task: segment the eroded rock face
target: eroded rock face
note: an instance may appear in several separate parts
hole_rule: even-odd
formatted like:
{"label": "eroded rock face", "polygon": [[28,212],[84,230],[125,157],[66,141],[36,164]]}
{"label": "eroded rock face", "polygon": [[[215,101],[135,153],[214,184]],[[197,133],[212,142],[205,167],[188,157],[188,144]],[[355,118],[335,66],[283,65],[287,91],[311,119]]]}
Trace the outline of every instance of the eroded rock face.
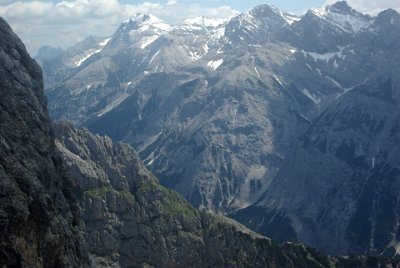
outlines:
{"label": "eroded rock face", "polygon": [[0,18],[0,242],[0,265],[8,267],[75,267],[89,265],[85,253],[82,249],[80,237],[76,227],[75,203],[71,199],[69,182],[64,175],[59,158],[55,150],[52,128],[46,105],[43,88],[42,72],[36,62],[30,58],[19,38],[14,34],[6,22]]}
{"label": "eroded rock face", "polygon": [[[90,251],[99,267],[241,267],[250,265],[264,267],[296,267],[303,262],[310,267],[320,264],[327,266],[331,260],[315,251],[303,246],[289,244],[280,246],[269,239],[256,234],[237,223],[222,216],[218,216],[196,210],[177,193],[160,185],[157,180],[144,166],[133,149],[128,145],[121,143],[112,143],[111,139],[92,134],[84,129],[76,129],[70,124],[63,123],[56,126],[57,145],[70,172],[69,175],[79,187],[79,201],[82,208],[82,229]],[[314,262],[307,259],[309,253],[318,261]]]}
{"label": "eroded rock face", "polygon": [[400,191],[399,132],[399,85],[392,79],[381,79],[353,89],[339,98],[323,113],[314,121],[303,137],[292,144],[293,150],[284,161],[283,167],[264,196],[255,205],[240,211],[233,216],[255,230],[278,239],[289,240],[297,240],[316,247],[330,254],[339,254],[352,253],[374,255],[386,254],[390,256],[399,254],[400,231],[399,227],[399,195]]}

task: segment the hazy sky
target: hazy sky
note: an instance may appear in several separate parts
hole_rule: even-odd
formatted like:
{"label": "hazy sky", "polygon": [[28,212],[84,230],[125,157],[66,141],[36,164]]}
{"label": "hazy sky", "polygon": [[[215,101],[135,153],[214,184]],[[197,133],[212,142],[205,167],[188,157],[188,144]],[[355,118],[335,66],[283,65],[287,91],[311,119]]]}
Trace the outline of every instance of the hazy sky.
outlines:
{"label": "hazy sky", "polygon": [[[266,3],[274,5],[283,11],[300,14],[311,8],[321,7],[336,1],[328,0],[232,0],[203,0],[199,1],[185,0],[167,0],[161,1],[151,0],[145,1],[123,0],[40,0],[32,1],[0,0],[0,16],[7,20],[26,45],[31,55],[35,55],[38,48],[44,45],[58,46],[64,48],[70,46],[90,35],[103,36],[108,36],[112,34],[123,20],[138,12],[153,14],[172,24],[178,23],[184,19],[203,15],[216,18],[227,17],[236,12],[244,12],[257,5]],[[375,14],[383,9],[392,8],[400,12],[400,0],[348,0],[348,4],[361,12]]]}

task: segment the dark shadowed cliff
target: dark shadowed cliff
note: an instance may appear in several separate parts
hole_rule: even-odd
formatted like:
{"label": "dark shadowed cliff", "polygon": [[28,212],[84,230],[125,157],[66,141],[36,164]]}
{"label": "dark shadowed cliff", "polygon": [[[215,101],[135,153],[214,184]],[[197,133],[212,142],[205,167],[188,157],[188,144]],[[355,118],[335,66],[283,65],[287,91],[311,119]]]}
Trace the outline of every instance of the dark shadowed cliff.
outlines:
{"label": "dark shadowed cliff", "polygon": [[80,239],[75,225],[75,216],[73,212],[74,203],[69,194],[68,183],[61,170],[60,160],[55,152],[54,139],[43,90],[42,73],[40,67],[30,57],[21,41],[12,31],[6,22],[0,18],[0,267],[15,267],[74,267],[87,265],[87,259],[81,250]]}

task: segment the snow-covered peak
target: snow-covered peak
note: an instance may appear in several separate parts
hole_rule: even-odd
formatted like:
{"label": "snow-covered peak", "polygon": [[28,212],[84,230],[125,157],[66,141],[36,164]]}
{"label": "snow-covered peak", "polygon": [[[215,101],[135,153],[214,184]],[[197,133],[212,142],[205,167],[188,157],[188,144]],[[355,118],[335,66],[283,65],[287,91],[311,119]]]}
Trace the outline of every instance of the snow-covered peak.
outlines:
{"label": "snow-covered peak", "polygon": [[285,13],[281,13],[281,15],[286,21],[289,25],[291,25],[295,22],[300,20],[302,18],[293,14]]}
{"label": "snow-covered peak", "polygon": [[223,36],[225,29],[225,27],[229,20],[229,18],[221,19],[214,19],[203,16],[199,16],[199,17],[189,19],[185,19],[182,23],[174,27],[177,29],[192,32],[201,32],[206,31],[214,37],[219,38]]}
{"label": "snow-covered peak", "polygon": [[371,20],[371,17],[358,12],[350,7],[345,1],[341,1],[336,3],[332,5],[327,5],[326,7],[322,8],[313,9],[308,12],[331,24],[339,28],[344,31],[353,33],[358,32],[362,29],[368,26]]}
{"label": "snow-covered peak", "polygon": [[265,4],[257,6],[246,14],[252,17],[255,17],[262,20],[266,20],[270,19],[274,21],[280,20],[281,21],[286,21],[286,23],[290,24],[290,25],[296,21],[299,21],[301,18],[295,15],[283,12],[274,6],[272,5]]}
{"label": "snow-covered peak", "polygon": [[155,41],[161,36],[168,34],[173,28],[172,26],[161,19],[151,14],[147,14],[137,13],[127,20],[124,21],[113,37],[113,40],[122,40],[129,43],[134,47],[139,47],[142,49],[144,49]]}
{"label": "snow-covered peak", "polygon": [[111,39],[111,38],[88,37],[88,38],[71,48],[67,49],[67,53],[68,57],[67,64],[72,67],[79,67],[87,60],[94,55],[100,53],[104,49]]}
{"label": "snow-covered peak", "polygon": [[222,25],[228,21],[228,19],[214,19],[203,16],[199,16],[199,17],[189,19],[185,19],[183,22],[183,25],[192,26],[211,27],[217,27]]}
{"label": "snow-covered peak", "polygon": [[328,12],[326,11],[325,7],[321,7],[323,8],[315,8],[310,10],[310,12],[318,17],[323,18],[326,16]]}
{"label": "snow-covered peak", "polygon": [[172,26],[161,19],[153,15],[149,14],[147,14],[137,13],[127,20],[125,20],[122,24],[122,28],[120,28],[124,31],[129,30],[127,31],[136,30],[144,31],[147,30],[152,29],[164,31],[170,31],[172,28]]}
{"label": "snow-covered peak", "polygon": [[342,2],[336,2],[335,4],[331,5],[327,5],[324,7],[312,9],[311,12],[315,14],[316,16],[323,17],[327,16],[330,13],[335,13],[345,15],[354,15],[352,16],[362,15],[355,10],[350,7],[345,1],[340,1]]}
{"label": "snow-covered peak", "polygon": [[266,14],[270,14],[274,13],[279,15],[281,12],[279,9],[272,5],[266,4],[261,4],[263,5],[259,5],[253,8],[250,12],[253,16],[257,16],[257,15],[261,16],[265,16]]}
{"label": "snow-covered peak", "polygon": [[163,20],[151,14],[136,13],[136,14],[132,16],[127,20],[124,21],[125,23],[134,21],[139,22],[143,22],[155,24],[160,23],[165,23]]}

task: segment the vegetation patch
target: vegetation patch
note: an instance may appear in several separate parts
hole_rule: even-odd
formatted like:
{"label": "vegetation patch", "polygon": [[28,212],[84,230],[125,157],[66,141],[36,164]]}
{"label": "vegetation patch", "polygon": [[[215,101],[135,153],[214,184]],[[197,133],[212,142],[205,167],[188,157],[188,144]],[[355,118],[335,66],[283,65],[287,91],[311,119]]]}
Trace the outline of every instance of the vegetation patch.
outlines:
{"label": "vegetation patch", "polygon": [[117,195],[122,198],[124,198],[128,200],[133,202],[135,199],[133,194],[128,190],[124,190],[120,191],[117,191]]}
{"label": "vegetation patch", "polygon": [[108,193],[114,190],[113,189],[110,185],[106,185],[98,188],[94,188],[90,190],[84,192],[84,194],[93,198],[102,197],[103,197]]}
{"label": "vegetation patch", "polygon": [[105,185],[103,186],[98,188],[94,188],[90,190],[84,192],[84,194],[90,197],[95,198],[105,197],[107,193],[113,193],[117,195],[118,197],[128,199],[126,200],[134,201],[134,195],[128,190],[117,191],[114,189],[113,189],[111,185]]}

